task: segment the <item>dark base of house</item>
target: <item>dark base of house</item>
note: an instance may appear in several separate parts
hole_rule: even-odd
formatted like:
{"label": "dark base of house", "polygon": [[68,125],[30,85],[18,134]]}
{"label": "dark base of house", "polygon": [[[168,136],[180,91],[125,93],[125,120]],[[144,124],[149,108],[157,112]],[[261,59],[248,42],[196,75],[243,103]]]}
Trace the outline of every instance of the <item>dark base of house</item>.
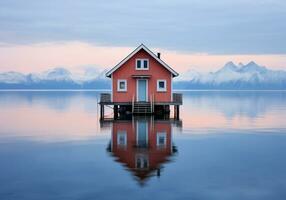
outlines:
{"label": "dark base of house", "polygon": [[[147,107],[146,112],[142,111],[143,112],[138,112],[135,114],[155,114],[155,115],[160,114],[169,114],[170,112],[170,106],[168,105],[155,105],[154,107],[154,111],[151,113],[152,112],[147,110],[149,109]],[[133,110],[132,112],[132,105],[119,105],[117,109],[118,109],[118,113],[121,114],[131,114],[135,111]]]}
{"label": "dark base of house", "polygon": [[112,108],[113,110],[114,119],[116,119],[120,117],[128,117],[129,115],[133,116],[134,115],[147,115],[162,116],[170,118],[170,113],[172,106],[174,109],[174,119],[179,119],[180,115],[180,105],[182,105],[182,94],[177,93],[173,93],[173,97],[171,102],[159,102],[152,100],[154,101],[148,102],[139,102],[132,100],[132,102],[115,102],[111,101],[111,94],[109,93],[102,93],[101,92],[99,106],[100,104],[100,119],[104,119],[105,117],[105,108],[106,106]]}
{"label": "dark base of house", "polygon": [[155,117],[153,118],[164,119],[169,119],[171,118],[170,113],[171,115],[171,107],[174,107],[174,119],[179,119],[180,117],[180,104],[160,103],[152,106],[152,107],[146,103],[140,103],[135,105],[131,103],[108,103],[104,102],[106,103],[99,103],[100,105],[100,119],[103,120],[105,119],[105,106],[108,106],[109,108],[113,108],[113,118],[116,119],[128,119],[135,115],[138,116],[151,115]]}

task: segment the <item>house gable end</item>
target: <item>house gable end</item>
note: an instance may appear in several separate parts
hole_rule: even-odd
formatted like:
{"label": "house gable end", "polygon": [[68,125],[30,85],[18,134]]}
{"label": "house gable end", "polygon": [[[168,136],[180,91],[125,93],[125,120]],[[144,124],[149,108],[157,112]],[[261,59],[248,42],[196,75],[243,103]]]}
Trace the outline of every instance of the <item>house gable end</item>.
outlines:
{"label": "house gable end", "polygon": [[166,68],[172,75],[174,77],[178,76],[178,73],[175,71],[164,62],[155,55],[152,51],[148,49],[145,45],[142,44],[138,47],[126,57],[114,67],[109,71],[106,74],[107,77],[111,77],[112,74],[118,69],[122,66],[142,49],[146,52],[159,63],[160,63],[162,67]]}

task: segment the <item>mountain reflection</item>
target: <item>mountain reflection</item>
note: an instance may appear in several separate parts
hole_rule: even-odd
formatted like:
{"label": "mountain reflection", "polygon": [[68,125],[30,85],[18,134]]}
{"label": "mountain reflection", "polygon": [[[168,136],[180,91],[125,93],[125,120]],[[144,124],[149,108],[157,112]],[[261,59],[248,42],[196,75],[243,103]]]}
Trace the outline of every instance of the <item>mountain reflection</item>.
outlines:
{"label": "mountain reflection", "polygon": [[160,177],[162,174],[163,165],[171,160],[171,157],[178,151],[172,140],[172,123],[176,123],[180,125],[180,121],[176,121],[159,119],[154,120],[152,117],[140,117],[129,120],[119,120],[113,121],[111,131],[113,134],[107,149],[115,159],[115,161],[123,164],[127,170],[131,172],[140,185],[144,185],[147,179],[152,176],[156,176]]}

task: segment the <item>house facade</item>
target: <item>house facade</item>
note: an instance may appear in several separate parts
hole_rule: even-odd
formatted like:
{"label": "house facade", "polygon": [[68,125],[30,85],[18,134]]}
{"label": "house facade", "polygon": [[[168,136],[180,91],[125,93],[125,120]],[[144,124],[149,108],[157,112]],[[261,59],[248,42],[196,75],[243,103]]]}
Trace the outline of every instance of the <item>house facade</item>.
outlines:
{"label": "house facade", "polygon": [[142,44],[138,47],[131,53],[113,68],[105,74],[106,76],[112,79],[112,87],[111,102],[130,102],[134,101],[139,102],[148,102],[152,101],[157,102],[173,102],[172,83],[172,79],[179,74],[164,62],[160,59],[160,53],[155,54],[144,45]]}

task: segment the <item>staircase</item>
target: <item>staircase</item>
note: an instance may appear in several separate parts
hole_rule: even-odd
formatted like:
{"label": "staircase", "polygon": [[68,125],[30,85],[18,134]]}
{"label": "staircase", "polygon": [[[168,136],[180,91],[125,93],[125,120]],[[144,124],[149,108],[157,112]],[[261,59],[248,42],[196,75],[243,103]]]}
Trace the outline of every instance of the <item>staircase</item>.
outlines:
{"label": "staircase", "polygon": [[152,110],[151,103],[149,102],[134,102],[133,106],[134,106],[133,110],[133,114],[152,114]]}

